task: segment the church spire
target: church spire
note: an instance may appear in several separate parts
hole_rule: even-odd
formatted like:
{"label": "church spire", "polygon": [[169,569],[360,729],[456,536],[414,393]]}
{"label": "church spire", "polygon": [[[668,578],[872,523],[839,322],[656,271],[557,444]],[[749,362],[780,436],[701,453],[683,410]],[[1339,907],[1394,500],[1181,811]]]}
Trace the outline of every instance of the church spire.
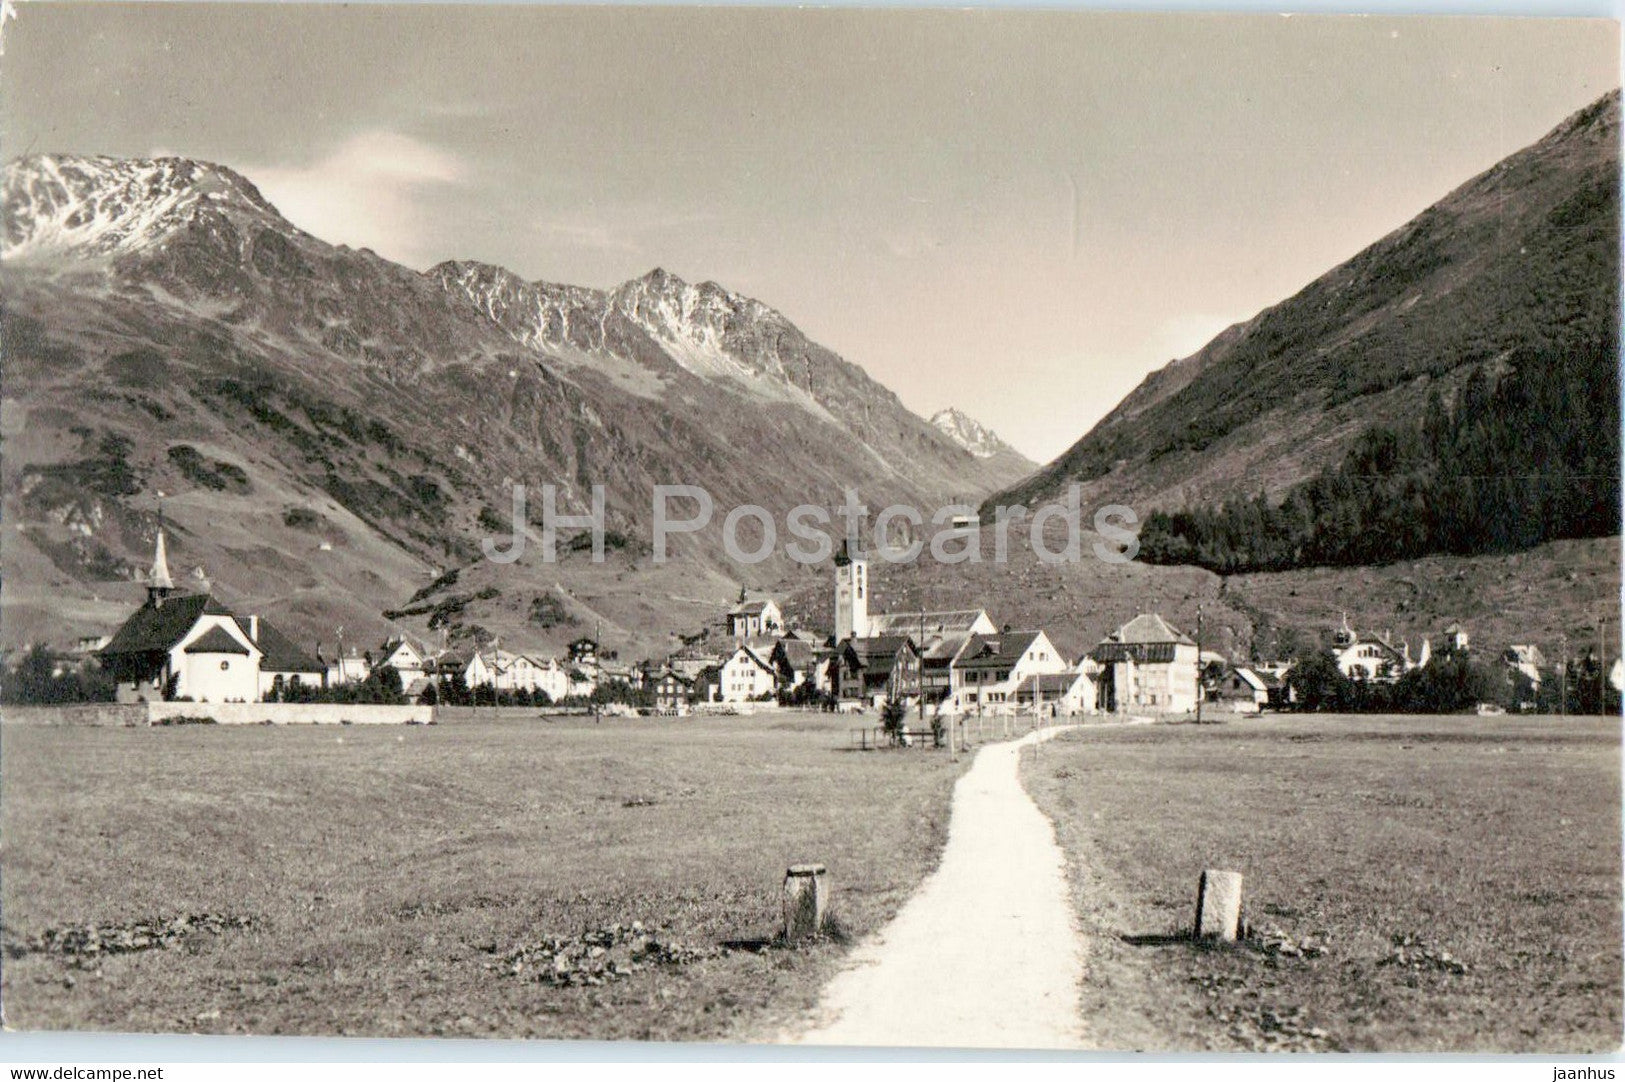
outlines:
{"label": "church spire", "polygon": [[148,579],[148,599],[158,603],[174,589],[174,583],[168,567],[164,532],[161,527],[157,533],[154,561]]}

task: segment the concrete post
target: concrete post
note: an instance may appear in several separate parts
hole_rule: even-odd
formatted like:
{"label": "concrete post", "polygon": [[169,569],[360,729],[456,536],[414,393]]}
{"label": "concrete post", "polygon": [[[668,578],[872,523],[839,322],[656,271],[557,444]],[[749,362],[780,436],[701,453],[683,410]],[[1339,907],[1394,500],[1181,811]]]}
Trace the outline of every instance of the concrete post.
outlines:
{"label": "concrete post", "polygon": [[784,882],[783,914],[784,918],[784,940],[793,943],[822,932],[827,918],[829,888],[825,866],[821,864],[798,864],[788,868]]}
{"label": "concrete post", "polygon": [[1209,869],[1201,873],[1195,929],[1197,939],[1217,938],[1224,941],[1234,941],[1238,934],[1242,896],[1243,874],[1233,871]]}

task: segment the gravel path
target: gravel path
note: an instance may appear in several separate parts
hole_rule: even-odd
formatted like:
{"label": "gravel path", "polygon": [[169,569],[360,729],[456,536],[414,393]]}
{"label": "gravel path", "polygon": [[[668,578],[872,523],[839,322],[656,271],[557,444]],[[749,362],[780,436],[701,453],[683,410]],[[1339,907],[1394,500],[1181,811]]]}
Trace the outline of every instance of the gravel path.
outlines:
{"label": "gravel path", "polygon": [[1063,855],[1050,823],[1025,793],[1017,774],[1021,754],[1064,729],[1052,727],[1011,742],[985,747],[955,787],[948,838],[939,867],[919,888],[889,925],[854,950],[850,964],[825,987],[808,1030],[787,1039],[810,1044],[1033,1048],[1079,1048],[1085,1045],[1078,1009],[1083,947],[1074,923]]}

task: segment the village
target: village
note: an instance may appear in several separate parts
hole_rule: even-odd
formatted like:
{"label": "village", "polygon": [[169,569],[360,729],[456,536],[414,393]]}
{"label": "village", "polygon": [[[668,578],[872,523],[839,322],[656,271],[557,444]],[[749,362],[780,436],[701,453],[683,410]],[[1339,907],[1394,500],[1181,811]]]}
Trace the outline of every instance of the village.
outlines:
{"label": "village", "polygon": [[[459,706],[521,706],[611,714],[678,716],[769,712],[786,707],[853,713],[906,710],[934,724],[954,717],[1221,716],[1301,709],[1352,708],[1360,695],[1388,708],[1388,691],[1438,658],[1467,659],[1472,651],[1470,632],[1456,622],[1441,628],[1439,647],[1355,629],[1344,615],[1310,666],[1349,683],[1323,705],[1314,678],[1297,658],[1233,658],[1202,646],[1200,626],[1187,632],[1155,612],[1140,613],[1079,655],[1066,654],[1044,629],[1001,624],[986,610],[871,612],[870,560],[844,546],[833,561],[834,628],[803,628],[770,596],[752,596],[742,587],[737,603],[667,657],[626,663],[593,636],[581,635],[558,657],[523,646],[434,647],[400,630],[373,648],[342,643],[305,649],[258,614],[238,615],[210,594],[177,590],[160,528],[146,581],[147,601],[110,636],[87,640],[58,666],[95,664],[114,684],[114,701],[223,703],[340,701]],[[1575,665],[1553,669],[1537,644],[1516,644],[1499,653],[1489,670],[1505,688],[1476,689],[1483,701],[1467,704],[1478,713],[1529,712],[1569,701],[1570,689],[1545,687],[1553,681],[1603,684],[1600,642]],[[1625,677],[1625,664],[1615,657],[1599,695],[1617,694]]]}

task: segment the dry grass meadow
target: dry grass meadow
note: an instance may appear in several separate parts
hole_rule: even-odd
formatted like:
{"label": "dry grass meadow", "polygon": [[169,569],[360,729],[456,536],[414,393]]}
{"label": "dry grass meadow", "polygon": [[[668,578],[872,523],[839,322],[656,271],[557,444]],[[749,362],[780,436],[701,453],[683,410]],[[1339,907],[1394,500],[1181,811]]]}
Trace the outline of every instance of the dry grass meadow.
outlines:
{"label": "dry grass meadow", "polygon": [[[842,940],[879,928],[934,864],[945,836],[950,786],[964,764],[919,749],[867,754],[845,750],[851,719],[799,714],[760,719],[652,720],[485,718],[428,726],[83,728],[4,726],[4,1001],[11,1028],[279,1034],[437,1035],[615,1039],[762,1039],[810,1004],[845,952]],[[795,950],[774,945],[785,866],[812,859],[829,865],[839,935]],[[556,979],[557,937],[573,973]]]}
{"label": "dry grass meadow", "polygon": [[[1097,1045],[1118,1049],[1205,1050],[1600,1052],[1620,1047],[1622,983],[1620,727],[1617,719],[1311,716],[1231,720],[1222,725],[1084,729],[1047,746],[1024,764],[1023,780],[1052,820],[1068,856],[1088,954],[1081,1009]],[[1189,941],[1198,876],[1205,866],[1244,872],[1244,918],[1255,934],[1235,947],[1207,948]]]}

